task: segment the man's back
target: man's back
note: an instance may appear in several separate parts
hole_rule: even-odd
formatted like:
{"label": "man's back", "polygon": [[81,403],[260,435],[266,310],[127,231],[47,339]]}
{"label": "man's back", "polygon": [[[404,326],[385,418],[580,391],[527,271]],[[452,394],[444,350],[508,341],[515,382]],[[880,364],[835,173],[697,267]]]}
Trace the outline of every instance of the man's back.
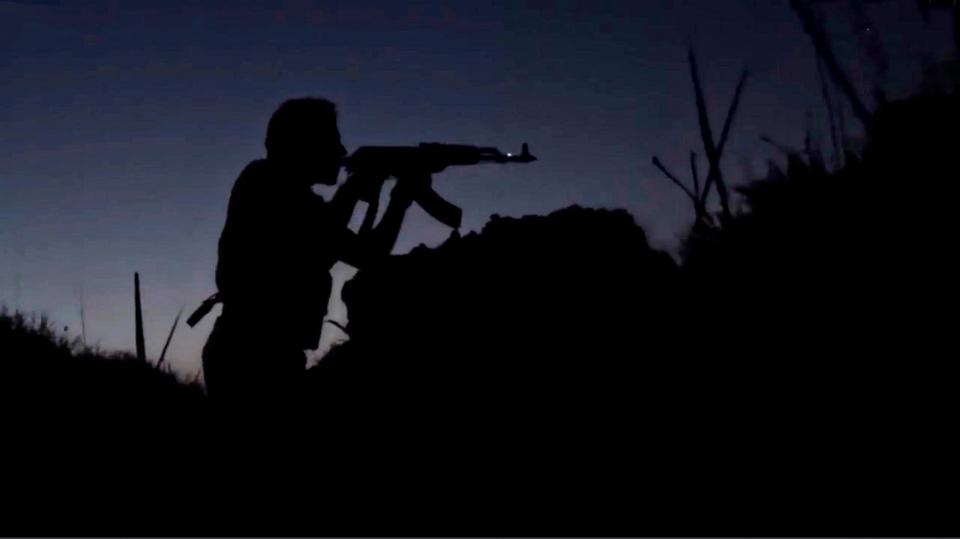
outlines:
{"label": "man's back", "polygon": [[331,289],[330,268],[337,259],[338,232],[327,226],[324,219],[325,203],[308,188],[285,182],[266,159],[249,163],[237,180],[231,193],[226,222],[219,241],[216,283],[224,301],[224,314],[248,322],[257,321],[257,326],[273,334],[295,336],[305,344],[303,348],[315,348]]}

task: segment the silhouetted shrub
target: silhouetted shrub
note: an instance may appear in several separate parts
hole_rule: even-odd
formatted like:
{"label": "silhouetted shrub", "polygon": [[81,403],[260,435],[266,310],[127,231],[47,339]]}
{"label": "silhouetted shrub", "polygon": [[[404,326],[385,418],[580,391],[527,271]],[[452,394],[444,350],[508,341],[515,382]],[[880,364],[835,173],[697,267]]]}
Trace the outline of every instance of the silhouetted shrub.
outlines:
{"label": "silhouetted shrub", "polygon": [[22,314],[1,311],[0,319],[0,397],[7,406],[18,411],[12,419],[26,424],[41,425],[51,422],[76,429],[82,423],[94,428],[116,431],[124,429],[139,429],[176,434],[199,421],[206,403],[202,388],[198,383],[186,383],[170,372],[159,370],[151,364],[138,361],[129,353],[105,353],[81,345],[78,339],[71,340],[55,331],[45,317],[29,319]]}

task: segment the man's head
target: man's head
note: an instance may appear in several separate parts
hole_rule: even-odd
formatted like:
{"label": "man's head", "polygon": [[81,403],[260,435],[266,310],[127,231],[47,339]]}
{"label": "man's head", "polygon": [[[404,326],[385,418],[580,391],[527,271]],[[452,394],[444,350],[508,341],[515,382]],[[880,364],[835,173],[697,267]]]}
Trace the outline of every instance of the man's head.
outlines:
{"label": "man's head", "polygon": [[321,98],[298,98],[285,101],[274,113],[269,121],[265,143],[268,160],[280,165],[297,179],[309,184],[320,183],[328,185],[336,184],[341,160],[347,153],[342,144],[337,124],[336,107],[332,102]]}

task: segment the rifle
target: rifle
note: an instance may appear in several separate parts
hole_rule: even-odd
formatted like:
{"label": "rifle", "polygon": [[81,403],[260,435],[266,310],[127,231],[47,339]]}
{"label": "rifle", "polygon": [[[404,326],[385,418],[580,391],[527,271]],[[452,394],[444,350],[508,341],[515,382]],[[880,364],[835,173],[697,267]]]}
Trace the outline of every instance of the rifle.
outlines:
{"label": "rifle", "polygon": [[504,153],[496,148],[438,143],[422,143],[417,146],[372,146],[360,147],[352,154],[344,158],[343,164],[349,174],[364,178],[368,183],[364,188],[360,199],[368,204],[367,212],[360,230],[362,234],[372,227],[379,208],[379,195],[384,182],[391,176],[401,180],[416,178],[425,183],[418,185],[414,200],[432,217],[452,228],[460,228],[463,210],[443,198],[430,186],[430,175],[442,171],[449,166],[478,164],[482,162],[503,163],[528,163],[537,159],[529,151],[528,144],[524,143],[520,154]]}

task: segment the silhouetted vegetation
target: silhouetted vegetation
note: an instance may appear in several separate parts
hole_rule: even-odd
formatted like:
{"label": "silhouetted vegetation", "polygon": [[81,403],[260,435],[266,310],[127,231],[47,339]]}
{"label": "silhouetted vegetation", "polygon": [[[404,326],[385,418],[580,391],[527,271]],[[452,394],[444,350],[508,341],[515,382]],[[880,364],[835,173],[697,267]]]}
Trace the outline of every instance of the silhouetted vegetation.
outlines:
{"label": "silhouetted vegetation", "polygon": [[2,428],[6,494],[2,532],[21,535],[141,534],[149,530],[172,533],[187,526],[188,520],[176,505],[194,503],[196,450],[209,446],[202,443],[208,427],[204,392],[200,382],[184,380],[167,369],[158,368],[127,352],[106,352],[65,336],[45,317],[30,317],[0,309],[0,403],[4,416]]}
{"label": "silhouetted vegetation", "polygon": [[[525,515],[552,532],[587,523],[576,518],[622,504],[647,510],[605,512],[605,523],[679,533],[865,532],[897,533],[946,523],[935,509],[944,499],[929,474],[945,474],[955,363],[943,357],[951,342],[945,320],[933,306],[949,289],[954,266],[946,248],[957,176],[952,149],[959,146],[960,109],[954,96],[935,95],[884,104],[872,117],[867,147],[861,156],[849,151],[844,168],[831,171],[814,150],[790,151],[785,167],[772,161],[768,175],[739,189],[746,204],[720,227],[694,226],[684,245],[682,267],[648,246],[642,232],[625,212],[569,208],[544,217],[493,218],[481,233],[452,238],[436,249],[419,249],[359,274],[345,289],[351,339],[313,371],[319,410],[328,411],[336,425],[364,425],[372,441],[405,440],[395,448],[420,481],[454,481],[446,492],[471,492],[480,485],[509,485],[518,477],[533,477],[533,490],[497,494],[518,503],[528,495],[546,501],[559,512],[549,524]],[[694,523],[679,514],[682,506],[708,520]]]}
{"label": "silhouetted vegetation", "polygon": [[729,189],[721,171],[720,162],[740,100],[743,88],[749,74],[746,68],[742,71],[726,116],[719,140],[715,143],[713,132],[710,125],[708,112],[694,51],[691,47],[688,51],[688,59],[694,91],[701,137],[709,167],[701,188],[695,152],[690,152],[690,162],[692,181],[692,190],[667,169],[656,155],[652,160],[653,164],[689,197],[694,207],[697,228],[716,226],[716,221],[708,211],[709,196],[712,188],[716,188],[721,205],[720,222],[722,223],[731,217]]}
{"label": "silhouetted vegetation", "polygon": [[[137,360],[135,355],[122,352],[106,352],[82,345],[79,338],[71,339],[57,332],[46,317],[29,318],[18,312],[12,314],[4,310],[0,312],[0,359],[4,373],[0,390],[5,398],[16,396],[18,406],[30,407],[56,403],[58,407],[68,403],[69,408],[63,411],[73,413],[107,413],[114,419],[130,413],[143,414],[143,420],[169,419],[186,422],[204,401],[202,386],[197,382],[186,382],[171,372]],[[169,417],[177,413],[184,414],[178,418]]]}

